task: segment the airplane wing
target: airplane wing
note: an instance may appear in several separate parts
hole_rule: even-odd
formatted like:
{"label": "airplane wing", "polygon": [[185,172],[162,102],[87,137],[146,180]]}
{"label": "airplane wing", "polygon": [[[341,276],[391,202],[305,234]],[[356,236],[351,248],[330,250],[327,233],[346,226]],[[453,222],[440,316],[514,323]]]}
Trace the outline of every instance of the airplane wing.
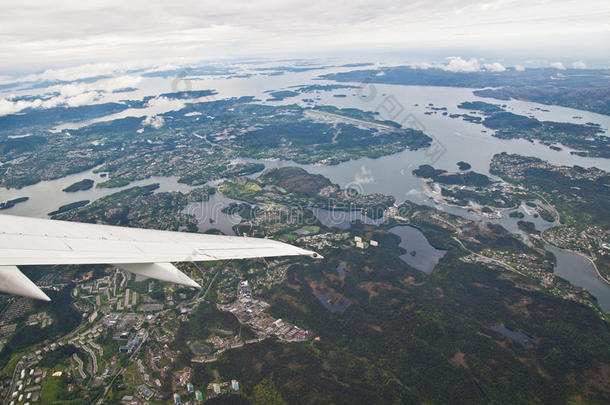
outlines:
{"label": "airplane wing", "polygon": [[314,252],[269,239],[227,236],[152,230],[12,216],[0,215],[0,291],[45,300],[50,299],[18,269],[18,265],[56,265],[109,264],[131,273],[199,288],[198,284],[174,267],[170,262],[193,262],[266,257],[307,255],[316,258],[321,257]]}

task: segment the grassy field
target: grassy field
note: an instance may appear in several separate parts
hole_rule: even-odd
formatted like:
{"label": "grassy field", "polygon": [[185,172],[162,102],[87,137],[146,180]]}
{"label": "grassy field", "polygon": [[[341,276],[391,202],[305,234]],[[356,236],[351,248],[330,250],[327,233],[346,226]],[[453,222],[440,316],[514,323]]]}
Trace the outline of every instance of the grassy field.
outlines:
{"label": "grassy field", "polygon": [[47,377],[43,380],[41,393],[40,395],[41,403],[52,403],[57,402],[62,395],[62,391],[66,391],[65,383],[63,375],[59,377],[53,377],[51,374],[57,371],[62,371],[65,367],[64,363],[56,365],[52,370],[48,371]]}
{"label": "grassy field", "polygon": [[10,360],[4,367],[1,372],[1,375],[4,377],[11,378],[17,363],[21,358],[24,354],[25,353],[20,352],[13,355]]}

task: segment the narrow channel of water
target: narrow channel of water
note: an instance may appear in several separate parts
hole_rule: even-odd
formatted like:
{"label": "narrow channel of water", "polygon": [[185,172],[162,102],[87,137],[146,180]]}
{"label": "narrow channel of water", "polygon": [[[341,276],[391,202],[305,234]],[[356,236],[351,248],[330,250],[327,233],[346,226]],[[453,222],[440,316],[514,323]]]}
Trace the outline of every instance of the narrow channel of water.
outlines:
{"label": "narrow channel of water", "polygon": [[[142,180],[135,181],[123,187],[111,188],[98,188],[96,185],[107,180],[101,173],[94,173],[95,168],[86,171],[54,180],[44,181],[18,189],[12,189],[0,188],[0,202],[22,197],[29,197],[28,201],[17,204],[12,208],[0,211],[1,214],[46,218],[48,213],[53,211],[61,206],[78,201],[87,200],[92,202],[108,195],[133,187],[158,183],[160,187],[154,192],[165,192],[174,191],[187,192],[195,188],[178,182],[178,176],[165,177],[155,176]],[[83,179],[90,179],[96,181],[92,189],[74,192],[64,192],[63,189]]]}
{"label": "narrow channel of water", "polygon": [[603,311],[610,312],[610,285],[606,284],[598,278],[592,265],[587,259],[579,255],[561,250],[547,245],[546,249],[554,254],[557,259],[556,266],[553,273],[567,280],[573,285],[584,288],[596,298]]}

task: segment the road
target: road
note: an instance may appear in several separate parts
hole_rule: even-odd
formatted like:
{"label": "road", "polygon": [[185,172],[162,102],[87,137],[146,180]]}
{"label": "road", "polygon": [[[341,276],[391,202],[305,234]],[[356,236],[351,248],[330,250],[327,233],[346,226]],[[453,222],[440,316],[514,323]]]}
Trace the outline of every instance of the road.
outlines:
{"label": "road", "polygon": [[491,258],[474,252],[463,245],[463,244],[457,237],[453,237],[453,239],[457,241],[465,250],[478,257],[486,261],[497,264],[506,269],[521,275],[525,277],[529,277],[527,275],[517,270],[513,267],[499,260]]}
{"label": "road", "polygon": [[545,209],[546,208],[553,212],[555,216],[555,219],[557,223],[560,223],[560,215],[556,208],[546,200],[543,196],[538,193],[535,193],[546,205]]}
{"label": "road", "polygon": [[[218,270],[211,281],[210,282],[203,295],[202,297],[201,295],[201,291],[195,299],[194,302],[199,302],[205,300],[209,292],[217,277],[220,272],[220,270]],[[203,270],[194,262],[192,262],[192,263],[197,269],[200,273],[202,277],[203,278],[205,274]]]}
{"label": "road", "polygon": [[[117,377],[125,371],[127,367],[123,367],[117,372],[115,374],[113,378],[109,383],[105,385],[104,391],[100,398],[95,403],[99,405],[102,404],[109,390],[112,386]],[[128,363],[131,363],[137,354],[140,349],[144,344],[148,337],[147,332],[143,337],[142,341],[138,347],[134,351],[129,358]]]}

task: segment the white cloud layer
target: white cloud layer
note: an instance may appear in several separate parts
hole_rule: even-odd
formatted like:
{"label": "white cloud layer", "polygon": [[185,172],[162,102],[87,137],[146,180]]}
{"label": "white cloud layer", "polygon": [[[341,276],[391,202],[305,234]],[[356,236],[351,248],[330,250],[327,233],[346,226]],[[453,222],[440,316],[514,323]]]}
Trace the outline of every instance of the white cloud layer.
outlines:
{"label": "white cloud layer", "polygon": [[10,97],[0,98],[0,116],[10,114],[18,113],[27,109],[47,109],[61,106],[68,107],[74,107],[101,102],[104,93],[110,92],[131,87],[136,87],[142,80],[141,76],[126,75],[108,79],[104,79],[94,82],[83,83],[85,82],[55,85],[46,88],[47,96],[41,96],[37,98],[25,100],[17,100],[16,97]]}
{"label": "white cloud layer", "polygon": [[489,63],[483,64],[485,70],[493,72],[502,72],[506,71],[506,69],[503,65],[498,62],[493,62],[495,63]]}
{"label": "white cloud layer", "polygon": [[10,114],[18,113],[27,109],[45,109],[63,106],[64,107],[75,107],[92,104],[96,102],[99,99],[100,93],[96,92],[87,92],[71,96],[61,96],[63,95],[47,98],[38,98],[31,100],[18,100],[14,101],[6,98],[0,99],[0,116]]}
{"label": "white cloud layer", "polygon": [[151,126],[156,129],[157,129],[161,128],[164,124],[164,118],[161,116],[147,116],[142,122],[143,125]]}
{"label": "white cloud layer", "polygon": [[587,67],[585,63],[582,61],[576,61],[572,63],[572,67],[576,69],[585,69]]}
{"label": "white cloud layer", "polygon": [[480,66],[476,58],[472,58],[465,60],[460,57],[449,57],[449,63],[441,68],[445,70],[453,72],[475,72],[480,71]]}
{"label": "white cloud layer", "polygon": [[[448,64],[437,66],[444,70],[454,72],[478,72],[484,70],[491,72],[503,72],[507,70],[500,62],[486,63],[479,63],[477,58],[464,59],[460,57],[448,57]],[[433,67],[433,65],[427,64],[419,64],[414,67],[426,68]]]}
{"label": "white cloud layer", "polygon": [[[283,57],[287,55],[397,49],[465,49],[518,50],[527,48],[539,58],[541,52],[565,52],[570,46],[574,58],[585,59],[584,51],[598,56],[609,41],[608,16],[610,12],[610,3],[606,0],[441,0],[431,2],[416,0],[354,0],[346,3],[321,0],[236,0],[221,2],[214,0],[182,0],[178,2],[155,0],[57,0],[52,3],[44,0],[22,0],[3,4],[0,20],[0,73],[55,67],[42,75],[50,80],[74,79],[81,75],[103,75],[112,71],[114,62],[168,59],[187,56],[202,59],[251,56]],[[57,67],[88,63],[88,71],[67,71]]]}
{"label": "white cloud layer", "polygon": [[428,62],[416,62],[408,65],[412,67],[412,68],[421,69],[428,69],[436,66]]}
{"label": "white cloud layer", "polygon": [[354,179],[356,183],[361,184],[365,184],[372,183],[375,181],[375,177],[373,175],[371,170],[366,168],[365,166],[361,166],[360,170],[359,172],[355,174]]}

